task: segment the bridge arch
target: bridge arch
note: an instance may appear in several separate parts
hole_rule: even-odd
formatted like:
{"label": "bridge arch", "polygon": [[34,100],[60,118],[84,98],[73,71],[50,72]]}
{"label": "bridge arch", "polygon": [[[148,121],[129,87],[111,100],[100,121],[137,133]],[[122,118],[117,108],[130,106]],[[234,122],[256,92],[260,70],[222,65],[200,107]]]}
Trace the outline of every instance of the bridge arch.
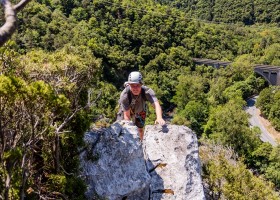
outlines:
{"label": "bridge arch", "polygon": [[260,75],[271,85],[280,85],[280,66],[261,65],[256,65],[254,68],[254,72]]}
{"label": "bridge arch", "polygon": [[273,85],[272,84],[269,79],[260,72],[256,71],[254,71],[254,72],[262,77],[267,81],[269,85]]}

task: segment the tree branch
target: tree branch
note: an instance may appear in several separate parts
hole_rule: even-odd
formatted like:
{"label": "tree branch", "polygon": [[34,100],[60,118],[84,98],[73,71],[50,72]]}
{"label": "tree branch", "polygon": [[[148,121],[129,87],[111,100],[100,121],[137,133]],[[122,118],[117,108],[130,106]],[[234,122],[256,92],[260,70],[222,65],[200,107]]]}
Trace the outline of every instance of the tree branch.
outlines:
{"label": "tree branch", "polygon": [[10,39],[12,35],[15,31],[17,26],[17,19],[16,14],[26,6],[28,2],[32,1],[30,0],[21,0],[17,5],[13,6],[9,0],[1,0],[1,3],[4,9],[6,23],[0,28],[0,46],[3,46],[4,43]]}
{"label": "tree branch", "polygon": [[16,13],[17,13],[23,9],[31,0],[21,0],[20,2],[13,7]]}
{"label": "tree branch", "polygon": [[57,126],[56,130],[57,135],[63,127],[74,117],[77,112],[83,109],[83,107],[78,107],[80,108],[75,109],[73,113],[64,120],[62,124],[58,127]]}
{"label": "tree branch", "polygon": [[4,6],[5,17],[6,21],[4,25],[0,28],[0,46],[2,46],[11,36],[15,31],[16,29],[16,13],[13,8],[11,2],[7,0],[3,0],[1,1],[3,8]]}

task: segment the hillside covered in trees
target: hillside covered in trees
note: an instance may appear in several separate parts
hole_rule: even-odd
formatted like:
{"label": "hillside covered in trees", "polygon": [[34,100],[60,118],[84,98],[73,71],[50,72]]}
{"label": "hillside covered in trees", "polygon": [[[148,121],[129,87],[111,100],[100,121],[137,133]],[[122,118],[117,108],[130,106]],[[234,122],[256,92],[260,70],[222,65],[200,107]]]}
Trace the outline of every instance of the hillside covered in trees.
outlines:
{"label": "hillside covered in trees", "polygon": [[257,24],[260,23],[271,24],[271,23],[279,26],[280,22],[280,4],[279,0],[241,0],[192,0],[158,0],[160,3],[171,6],[176,8],[181,9],[186,12],[189,17],[197,18],[205,20],[214,22],[231,23],[241,23],[247,25]]}
{"label": "hillside covered in trees", "polygon": [[[154,89],[164,110],[173,112],[172,124],[186,125],[196,132],[201,144],[201,154],[205,191],[210,199],[279,199],[280,177],[280,148],[260,141],[258,128],[249,128],[248,116],[243,109],[246,104],[246,98],[260,93],[260,106],[262,111],[272,122],[278,131],[280,126],[279,86],[271,87],[253,72],[253,66],[257,63],[280,66],[280,29],[272,24],[247,26],[239,24],[216,24],[190,19],[189,13],[174,6],[162,5],[157,1],[147,0],[116,0],[76,1],[39,0],[30,2],[18,16],[19,22],[17,32],[0,50],[0,163],[0,199],[84,199],[85,186],[77,174],[79,167],[78,156],[83,147],[83,133],[91,127],[104,127],[115,121],[119,94],[129,73],[134,70],[139,70],[143,73],[145,85]],[[232,65],[226,68],[217,69],[205,66],[196,66],[193,62],[193,57],[233,61]],[[228,8],[220,2],[215,1],[216,10]],[[227,14],[225,22],[239,22],[234,18]],[[150,112],[146,123],[152,123],[155,116]],[[277,22],[276,13],[266,23]],[[196,3],[206,8],[209,2],[199,1]],[[259,8],[267,9],[265,2],[258,2]],[[238,8],[245,8],[241,4],[235,3]],[[255,20],[265,16],[255,16]],[[272,7],[277,10],[278,4]],[[255,8],[258,1],[254,1]]]}

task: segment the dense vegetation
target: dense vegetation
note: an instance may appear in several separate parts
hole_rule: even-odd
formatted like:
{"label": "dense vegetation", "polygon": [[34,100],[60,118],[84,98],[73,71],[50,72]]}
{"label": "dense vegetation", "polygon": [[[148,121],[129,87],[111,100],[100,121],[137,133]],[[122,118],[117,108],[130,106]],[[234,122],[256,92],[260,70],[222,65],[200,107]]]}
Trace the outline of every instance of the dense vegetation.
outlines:
{"label": "dense vegetation", "polygon": [[280,131],[280,101],[279,103],[280,95],[280,88],[278,87],[268,87],[270,88],[265,88],[265,89],[261,91],[257,102],[257,106],[261,109],[263,115],[271,121],[276,130]]}
{"label": "dense vegetation", "polygon": [[[84,132],[92,126],[106,126],[115,120],[118,97],[129,72],[133,70],[142,70],[145,84],[153,88],[161,102],[165,111],[174,111],[172,123],[187,125],[195,131],[203,144],[213,147],[229,148],[236,153],[235,164],[221,155],[214,156],[202,154],[204,178],[209,187],[206,191],[213,199],[223,198],[230,199],[261,199],[266,195],[274,199],[278,198],[275,190],[280,188],[279,164],[279,148],[260,141],[258,128],[249,128],[248,117],[243,109],[249,96],[260,93],[260,105],[263,105],[262,112],[272,121],[275,126],[279,126],[279,93],[279,87],[269,88],[264,80],[253,73],[253,65],[257,63],[280,65],[280,29],[272,26],[251,26],[211,24],[190,20],[187,14],[178,9],[160,5],[151,0],[123,1],[108,0],[84,1],[70,0],[65,1],[47,0],[38,0],[30,3],[20,15],[18,31],[5,46],[0,48],[0,163],[0,196],[4,199],[34,199],[43,198],[66,199],[84,199],[85,187],[78,175],[78,155],[83,146],[82,138]],[[232,65],[226,68],[217,69],[205,66],[196,66],[191,59],[195,57],[233,61]],[[232,188],[242,188],[242,184],[250,184],[246,190],[234,193]],[[150,112],[148,122],[153,120],[154,115]],[[245,175],[236,177],[241,171]],[[248,169],[255,171],[255,177]],[[207,7],[207,2],[199,4]],[[264,191],[259,190],[267,184]],[[224,181],[224,187],[218,186]]]}
{"label": "dense vegetation", "polygon": [[280,23],[280,4],[279,0],[216,0],[159,0],[158,2],[178,8],[183,10],[187,13],[189,17],[198,18],[209,21],[217,22],[230,23],[242,23],[246,25],[250,25],[258,23],[273,23],[279,25]]}

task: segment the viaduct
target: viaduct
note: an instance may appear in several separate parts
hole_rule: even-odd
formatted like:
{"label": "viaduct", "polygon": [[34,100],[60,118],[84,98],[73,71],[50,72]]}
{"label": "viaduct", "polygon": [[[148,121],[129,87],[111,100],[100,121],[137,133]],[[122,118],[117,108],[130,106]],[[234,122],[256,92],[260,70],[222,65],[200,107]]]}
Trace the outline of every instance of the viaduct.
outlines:
{"label": "viaduct", "polygon": [[[255,65],[254,68],[254,72],[260,75],[271,85],[280,85],[280,66],[264,65]],[[216,60],[206,59],[197,58],[193,58],[194,63],[197,65],[206,65],[211,66],[216,68],[225,67],[231,64],[233,62],[228,62]]]}

